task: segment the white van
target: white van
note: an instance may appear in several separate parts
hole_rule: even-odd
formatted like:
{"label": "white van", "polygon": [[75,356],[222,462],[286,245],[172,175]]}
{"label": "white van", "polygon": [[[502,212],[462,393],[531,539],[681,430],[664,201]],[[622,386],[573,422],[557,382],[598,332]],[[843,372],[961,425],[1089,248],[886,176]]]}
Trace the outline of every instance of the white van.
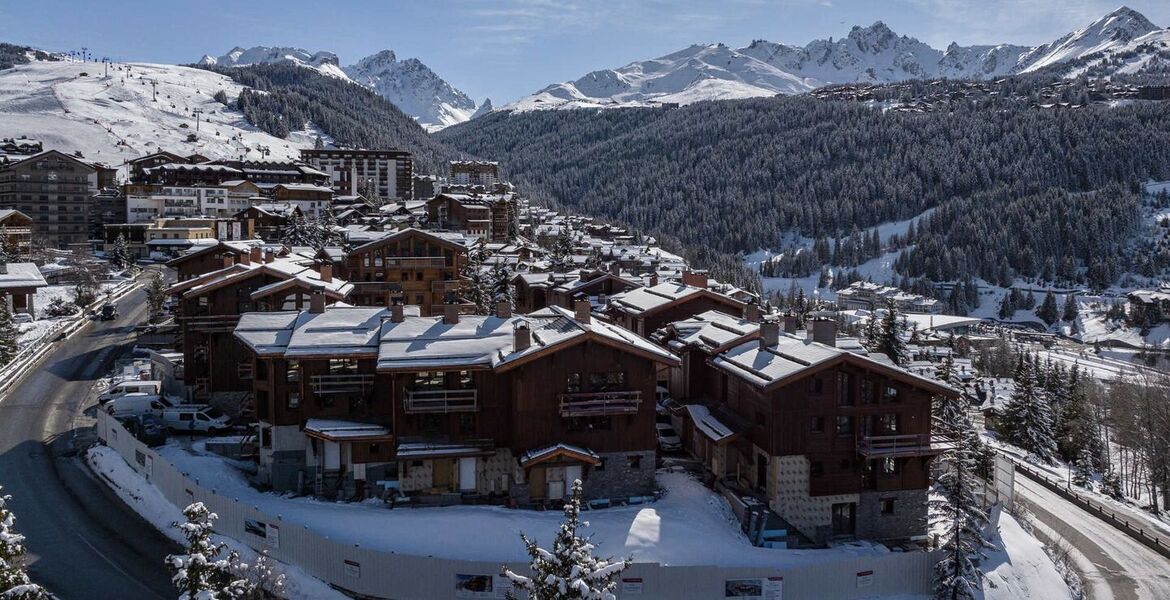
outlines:
{"label": "white van", "polygon": [[117,417],[132,415],[152,414],[160,416],[163,410],[172,407],[171,402],[161,396],[140,392],[134,392],[125,394],[108,402],[104,408],[110,414]]}
{"label": "white van", "polygon": [[133,393],[141,393],[155,395],[161,395],[162,382],[155,380],[126,380],[114,384],[104,392],[98,396],[98,400],[99,404],[104,404],[116,398]]}
{"label": "white van", "polygon": [[205,432],[214,433],[228,429],[232,425],[229,417],[216,408],[204,405],[181,405],[165,408],[160,415],[171,431]]}

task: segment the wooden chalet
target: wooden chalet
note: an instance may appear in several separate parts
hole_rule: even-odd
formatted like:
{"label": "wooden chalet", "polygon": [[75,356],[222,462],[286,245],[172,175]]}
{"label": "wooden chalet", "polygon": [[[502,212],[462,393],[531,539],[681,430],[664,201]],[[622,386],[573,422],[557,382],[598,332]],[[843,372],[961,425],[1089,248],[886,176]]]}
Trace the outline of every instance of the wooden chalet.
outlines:
{"label": "wooden chalet", "polygon": [[667,282],[626,291],[610,297],[605,312],[614,322],[641,335],[648,335],[672,322],[691,317],[710,310],[714,310],[733,315],[742,315],[747,303],[707,289],[705,276],[701,281],[689,279],[684,274],[684,282]]}
{"label": "wooden chalet", "polygon": [[478,242],[463,235],[407,228],[379,236],[352,249],[348,254],[339,275],[353,283],[354,287],[351,303],[362,306],[386,305],[388,296],[403,303],[418,306],[424,316],[432,315],[439,306],[462,289],[463,282],[460,274],[467,263],[469,246]]}

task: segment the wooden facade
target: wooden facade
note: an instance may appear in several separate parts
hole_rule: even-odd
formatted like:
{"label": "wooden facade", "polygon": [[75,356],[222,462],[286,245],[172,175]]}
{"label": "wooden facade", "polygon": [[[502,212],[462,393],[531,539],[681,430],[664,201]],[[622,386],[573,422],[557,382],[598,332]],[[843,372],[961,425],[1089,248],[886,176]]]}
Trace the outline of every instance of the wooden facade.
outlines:
{"label": "wooden facade", "polygon": [[384,306],[389,298],[420,307],[422,316],[431,315],[450,297],[462,288],[462,279],[460,275],[467,263],[467,247],[424,231],[411,228],[391,234],[353,249],[346,257],[339,275],[354,284],[351,303],[363,306]]}

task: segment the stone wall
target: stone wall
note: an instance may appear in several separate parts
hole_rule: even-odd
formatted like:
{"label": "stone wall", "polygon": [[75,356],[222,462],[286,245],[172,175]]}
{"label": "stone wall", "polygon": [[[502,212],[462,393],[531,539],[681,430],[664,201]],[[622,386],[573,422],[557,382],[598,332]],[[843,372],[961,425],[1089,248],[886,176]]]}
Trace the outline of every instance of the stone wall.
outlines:
{"label": "stone wall", "polygon": [[477,491],[481,493],[495,493],[508,492],[510,485],[514,480],[517,463],[513,457],[510,449],[498,449],[492,456],[484,458],[477,458]]}
{"label": "stone wall", "polygon": [[[591,468],[582,488],[585,499],[608,498],[617,498],[652,494],[656,488],[655,477],[655,463],[656,455],[654,451],[603,453],[599,455],[606,463],[603,469]],[[629,466],[629,458],[633,456],[639,456],[639,467],[635,469]]]}
{"label": "stone wall", "polygon": [[[927,527],[927,489],[880,492],[865,492],[861,494],[857,509],[857,537],[875,540],[898,540],[926,534]],[[881,499],[891,499],[895,502],[893,514],[881,514]]]}
{"label": "stone wall", "polygon": [[827,541],[832,525],[831,508],[833,504],[853,502],[859,502],[859,494],[845,494],[811,497],[809,491],[809,462],[803,454],[794,456],[772,457],[769,467],[770,479],[776,487],[768,486],[774,491],[770,497],[770,508],[791,524],[803,534],[818,543]]}
{"label": "stone wall", "polygon": [[399,472],[400,488],[402,492],[409,492],[429,489],[432,487],[433,475],[433,463],[429,460],[424,460],[420,461],[403,461],[400,466]]}

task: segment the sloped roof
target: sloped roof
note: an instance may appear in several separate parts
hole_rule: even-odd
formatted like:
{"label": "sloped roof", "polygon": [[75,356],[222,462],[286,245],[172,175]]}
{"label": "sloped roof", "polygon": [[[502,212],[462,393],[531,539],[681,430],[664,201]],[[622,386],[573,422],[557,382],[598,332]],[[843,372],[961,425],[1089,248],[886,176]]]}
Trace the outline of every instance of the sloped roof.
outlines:
{"label": "sloped roof", "polygon": [[669,340],[666,345],[673,350],[677,350],[688,347],[696,347],[711,351],[759,331],[759,324],[743,318],[733,316],[714,310],[709,310],[690,318],[674,322],[654,333],[651,338],[657,341]]}
{"label": "sloped roof", "polygon": [[702,295],[719,299],[729,304],[743,305],[740,301],[705,289],[674,282],[664,282],[652,287],[642,287],[610,296],[610,308],[635,316],[644,316]]}
{"label": "sloped roof", "polygon": [[34,263],[7,263],[6,273],[0,273],[0,290],[6,290],[26,288],[35,288],[44,287],[48,285],[40,271]]}

